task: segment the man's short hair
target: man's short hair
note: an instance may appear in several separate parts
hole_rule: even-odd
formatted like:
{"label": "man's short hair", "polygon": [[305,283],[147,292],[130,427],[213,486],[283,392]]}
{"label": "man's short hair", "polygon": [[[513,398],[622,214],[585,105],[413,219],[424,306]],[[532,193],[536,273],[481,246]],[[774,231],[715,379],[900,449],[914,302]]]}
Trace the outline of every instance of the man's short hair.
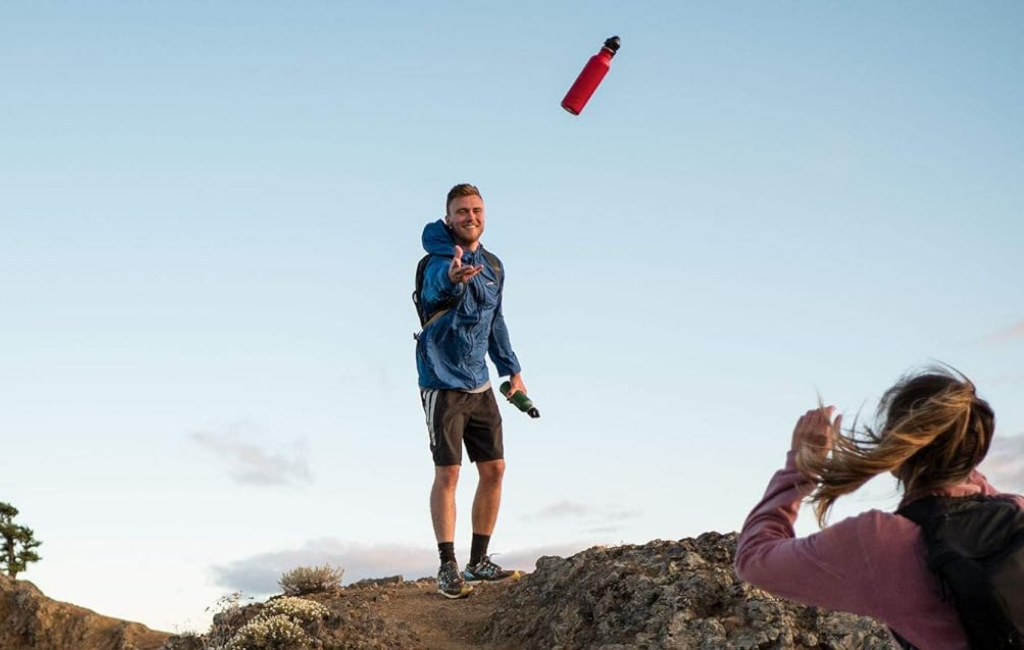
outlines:
{"label": "man's short hair", "polygon": [[446,215],[448,212],[448,208],[450,204],[455,198],[467,196],[479,196],[482,201],[482,196],[476,186],[466,183],[454,185],[448,193],[446,203]]}

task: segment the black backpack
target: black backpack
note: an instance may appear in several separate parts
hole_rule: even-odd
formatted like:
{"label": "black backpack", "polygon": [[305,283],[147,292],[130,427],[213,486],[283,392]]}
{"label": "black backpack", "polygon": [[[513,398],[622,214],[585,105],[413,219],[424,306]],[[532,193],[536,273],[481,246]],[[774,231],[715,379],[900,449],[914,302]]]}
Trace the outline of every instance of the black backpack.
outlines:
{"label": "black backpack", "polygon": [[[416,268],[415,287],[411,297],[416,308],[420,321],[421,329],[438,318],[458,303],[460,297],[453,297],[446,301],[436,305],[434,311],[426,314],[425,307],[420,299],[423,283],[425,269],[431,257],[442,257],[450,260],[452,256],[432,254],[428,253],[421,258]],[[502,283],[502,276],[503,272],[501,263],[499,259],[480,245],[480,249],[494,271],[500,291]]]}
{"label": "black backpack", "polygon": [[979,495],[968,497],[926,497],[901,508],[898,513],[921,526],[926,545],[928,566],[940,579],[945,595],[952,597],[973,650],[998,650],[1024,647],[1024,510],[1014,501],[1003,498]]}

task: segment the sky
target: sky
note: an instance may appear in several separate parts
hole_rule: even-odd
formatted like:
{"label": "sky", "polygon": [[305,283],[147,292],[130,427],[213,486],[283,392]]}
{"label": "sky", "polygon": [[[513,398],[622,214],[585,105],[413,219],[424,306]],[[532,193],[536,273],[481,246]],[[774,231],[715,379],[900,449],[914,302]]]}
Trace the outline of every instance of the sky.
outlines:
{"label": "sky", "polygon": [[[463,181],[480,187],[489,217],[483,241],[505,265],[504,312],[527,387],[543,416],[535,421],[503,404],[507,469],[502,510],[490,547],[499,563],[529,570],[540,554],[567,555],[595,544],[637,543],[737,530],[784,457],[795,419],[819,400],[869,421],[879,396],[905,372],[941,360],[970,375],[997,412],[997,442],[982,468],[1001,489],[1024,491],[1024,45],[1024,4],[1016,2],[524,2],[487,5],[469,2],[54,2],[4,2],[0,16],[0,493],[41,541],[42,560],[20,575],[54,598],[170,632],[205,631],[216,599],[235,590],[262,599],[292,567],[328,563],[345,568],[345,582],[400,573],[411,579],[437,571],[427,499],[433,471],[416,382],[413,333],[419,324],[410,298],[423,225],[442,216],[447,189]],[[613,34],[623,41],[609,73],[581,115],[568,115],[558,104],[584,63]],[[834,517],[896,504],[895,484],[888,477],[839,502]],[[456,551],[467,558],[474,467],[465,465],[459,490]],[[816,530],[806,513],[797,530]]]}

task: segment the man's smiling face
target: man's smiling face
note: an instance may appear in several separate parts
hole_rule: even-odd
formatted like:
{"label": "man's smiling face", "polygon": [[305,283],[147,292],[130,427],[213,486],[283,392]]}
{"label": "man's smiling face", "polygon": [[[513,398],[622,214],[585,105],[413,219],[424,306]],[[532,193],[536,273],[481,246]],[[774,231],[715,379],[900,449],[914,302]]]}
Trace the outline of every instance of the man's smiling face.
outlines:
{"label": "man's smiling face", "polygon": [[446,216],[447,225],[451,228],[456,243],[464,247],[475,248],[484,230],[485,222],[484,203],[480,196],[471,195],[453,198],[448,205],[448,212]]}

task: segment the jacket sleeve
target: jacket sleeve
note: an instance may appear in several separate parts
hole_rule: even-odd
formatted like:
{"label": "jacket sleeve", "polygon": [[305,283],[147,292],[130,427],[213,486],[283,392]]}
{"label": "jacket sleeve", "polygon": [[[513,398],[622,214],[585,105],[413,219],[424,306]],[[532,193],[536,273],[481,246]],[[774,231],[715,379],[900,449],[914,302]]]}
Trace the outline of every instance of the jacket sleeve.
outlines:
{"label": "jacket sleeve", "polygon": [[431,256],[424,271],[423,284],[421,291],[421,300],[427,314],[432,313],[437,305],[453,297],[461,296],[466,291],[466,285],[462,283],[454,284],[448,276],[448,269],[450,265],[450,258],[439,256]]}
{"label": "jacket sleeve", "polygon": [[489,355],[497,370],[500,377],[521,373],[521,367],[515,354],[512,349],[509,335],[502,311],[502,297],[500,292],[489,337],[489,345],[488,349]]}
{"label": "jacket sleeve", "polygon": [[[795,468],[794,453],[790,451],[784,468],[774,475],[764,496],[748,516],[739,537],[735,561],[736,573],[742,580],[778,596],[809,605],[820,606],[880,618],[900,597],[900,589],[878,589],[899,567],[890,566],[874,548],[891,530],[894,516],[876,510],[846,519],[819,532],[803,538],[796,538],[794,526],[802,499],[812,491],[813,485]],[[893,563],[913,560],[893,557]]]}

